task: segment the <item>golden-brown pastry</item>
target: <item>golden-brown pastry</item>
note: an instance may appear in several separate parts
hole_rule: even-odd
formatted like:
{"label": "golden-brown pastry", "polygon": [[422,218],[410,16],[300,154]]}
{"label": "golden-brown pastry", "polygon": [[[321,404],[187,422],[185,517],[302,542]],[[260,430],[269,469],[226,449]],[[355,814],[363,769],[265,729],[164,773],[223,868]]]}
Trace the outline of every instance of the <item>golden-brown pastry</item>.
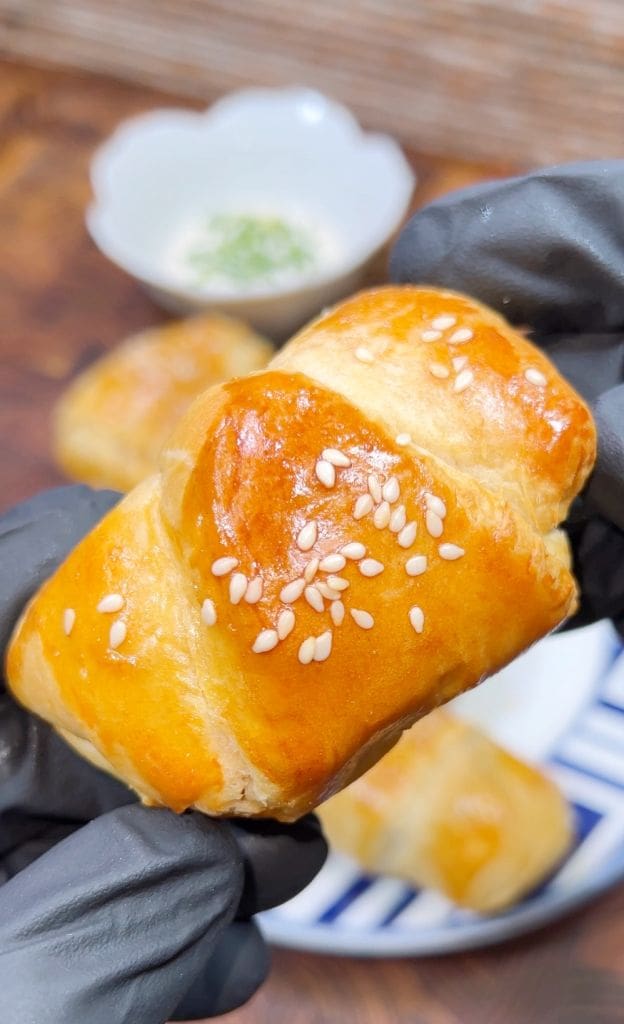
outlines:
{"label": "golden-brown pastry", "polygon": [[496,670],[556,625],[576,607],[566,542],[555,527],[589,472],[595,453],[595,429],[587,407],[544,356],[495,314],[462,295],[422,288],[390,287],[358,295],[315,321],[278,355],[268,370],[215,387],[198,398],[180,422],[163,454],[160,473],[143,482],[83,541],[35,598],[14,635],[7,673],[17,699],[49,720],[83,754],[128,782],[147,802],[218,812],[296,818],[369,768],[414,720]]}
{"label": "golden-brown pastry", "polygon": [[571,812],[562,794],[541,772],[504,751],[478,729],[439,709],[414,725],[372,769],[318,809],[331,846],[354,857],[365,869],[401,877],[418,886],[435,888],[460,905],[482,912],[494,912],[518,900],[554,868],[569,846],[573,835]]}
{"label": "golden-brown pastry", "polygon": [[53,420],[55,457],[68,476],[94,486],[127,490],[157,470],[160,452],[175,424],[195,397],[216,383],[263,368],[271,357],[273,347],[243,323],[216,313],[207,313],[141,331],[97,361],[75,379],[57,404]]}

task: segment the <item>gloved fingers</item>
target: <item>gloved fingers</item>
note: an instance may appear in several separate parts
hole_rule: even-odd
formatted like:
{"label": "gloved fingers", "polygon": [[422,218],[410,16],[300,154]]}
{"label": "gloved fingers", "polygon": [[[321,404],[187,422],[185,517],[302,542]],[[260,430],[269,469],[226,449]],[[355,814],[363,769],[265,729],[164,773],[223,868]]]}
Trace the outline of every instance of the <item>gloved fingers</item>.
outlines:
{"label": "gloved fingers", "polygon": [[243,859],[244,869],[244,888],[237,914],[238,918],[248,918],[254,914],[278,905],[293,897],[311,881],[324,864],[328,850],[318,819],[311,814],[290,825],[284,825],[271,820],[230,821],[230,827]]}
{"label": "gloved fingers", "polygon": [[579,163],[538,170],[525,176],[487,183],[444,196],[415,214],[401,233],[391,254],[390,275],[395,282],[432,284],[462,291],[492,306],[516,324],[527,324],[546,336],[567,332],[615,332],[624,330],[624,248],[621,243],[624,220],[624,160]]}
{"label": "gloved fingers", "polygon": [[42,493],[10,510],[0,521],[0,562],[2,569],[0,576],[0,652],[5,652],[13,628],[26,603],[39,587],[53,572],[78,542],[121,497],[118,493],[110,491],[96,491],[84,486],[76,485],[59,488]]}
{"label": "gloved fingers", "polygon": [[0,886],[6,882],[16,874],[23,870],[54,846],[69,836],[80,826],[72,822],[63,822],[27,817],[15,812],[8,812],[0,817]]}
{"label": "gloved fingers", "polygon": [[270,953],[258,928],[252,921],[235,921],[223,931],[211,956],[171,1018],[175,1021],[199,1020],[228,1013],[247,1002],[266,979],[270,965]]}
{"label": "gloved fingers", "polygon": [[178,816],[169,811],[132,806],[113,811],[75,832],[0,888],[0,985],[3,1007],[3,1024],[22,1024],[25,1019],[41,1024],[112,1024],[163,1024],[175,1010],[210,957],[219,936],[232,917],[240,899],[243,875],[241,859],[228,827],[197,814]]}
{"label": "gloved fingers", "polygon": [[602,519],[596,518],[585,521],[571,521],[566,525],[574,555],[573,570],[580,586],[580,611],[566,623],[566,628],[574,628],[605,618],[612,619],[617,629],[624,637],[624,532]]}

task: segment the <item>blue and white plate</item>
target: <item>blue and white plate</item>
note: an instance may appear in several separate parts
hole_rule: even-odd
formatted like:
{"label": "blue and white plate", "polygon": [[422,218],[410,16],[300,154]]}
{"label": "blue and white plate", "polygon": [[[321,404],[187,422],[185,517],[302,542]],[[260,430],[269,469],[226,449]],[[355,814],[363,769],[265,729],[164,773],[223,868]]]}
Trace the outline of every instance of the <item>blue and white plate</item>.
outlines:
{"label": "blue and white plate", "polygon": [[492,680],[454,702],[452,710],[477,723],[504,746],[524,758],[541,764],[559,785],[575,809],[577,841],[555,876],[510,911],[486,918],[460,909],[433,891],[417,890],[394,878],[365,875],[351,859],[333,853],[316,879],[292,901],[259,917],[263,932],[270,941],[281,946],[345,955],[372,956],[422,955],[464,950],[503,941],[554,920],[586,902],[624,878],[624,647],[610,625],[604,622],[541,642]]}

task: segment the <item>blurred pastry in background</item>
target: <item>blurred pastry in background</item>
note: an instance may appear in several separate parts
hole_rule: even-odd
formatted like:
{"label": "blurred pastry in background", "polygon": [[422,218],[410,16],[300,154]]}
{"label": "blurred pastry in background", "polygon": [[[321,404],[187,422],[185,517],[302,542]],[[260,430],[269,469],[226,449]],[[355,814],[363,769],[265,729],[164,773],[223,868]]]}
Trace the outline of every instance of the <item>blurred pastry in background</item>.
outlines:
{"label": "blurred pastry in background", "polygon": [[126,491],[156,470],[160,451],[175,424],[195,397],[214,384],[261,369],[268,363],[273,351],[272,346],[243,322],[212,312],[150,328],[132,336],[111,352],[98,360],[74,380],[58,402],[54,414],[54,455],[68,477],[98,487],[106,487]]}
{"label": "blurred pastry in background", "polygon": [[356,859],[366,870],[400,877],[419,887],[434,888],[459,905],[483,913],[496,912],[516,902],[552,872],[571,844],[574,830],[571,811],[560,791],[538,770],[504,751],[476,727],[438,709],[409,729],[394,748],[368,772],[317,810],[331,845]]}

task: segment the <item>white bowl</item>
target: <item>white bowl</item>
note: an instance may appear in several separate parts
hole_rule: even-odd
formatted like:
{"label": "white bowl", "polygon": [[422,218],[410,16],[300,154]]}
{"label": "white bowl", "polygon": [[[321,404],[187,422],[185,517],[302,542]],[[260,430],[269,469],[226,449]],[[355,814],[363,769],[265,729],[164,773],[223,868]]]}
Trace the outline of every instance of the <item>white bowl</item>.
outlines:
{"label": "white bowl", "polygon": [[[96,244],[111,260],[143,283],[164,308],[180,314],[215,307],[243,318],[269,335],[283,338],[325,306],[361,286],[367,267],[403,220],[416,180],[398,144],[387,136],[363,132],[350,112],[317,92],[302,88],[245,90],[226,96],[203,113],[177,109],[158,110],[126,121],[96,153],[91,170],[94,200],[87,213],[87,226]],[[181,244],[205,217],[231,210],[276,213],[309,226],[329,242],[319,266],[290,284],[236,292],[218,291],[183,277],[178,256]]]}

